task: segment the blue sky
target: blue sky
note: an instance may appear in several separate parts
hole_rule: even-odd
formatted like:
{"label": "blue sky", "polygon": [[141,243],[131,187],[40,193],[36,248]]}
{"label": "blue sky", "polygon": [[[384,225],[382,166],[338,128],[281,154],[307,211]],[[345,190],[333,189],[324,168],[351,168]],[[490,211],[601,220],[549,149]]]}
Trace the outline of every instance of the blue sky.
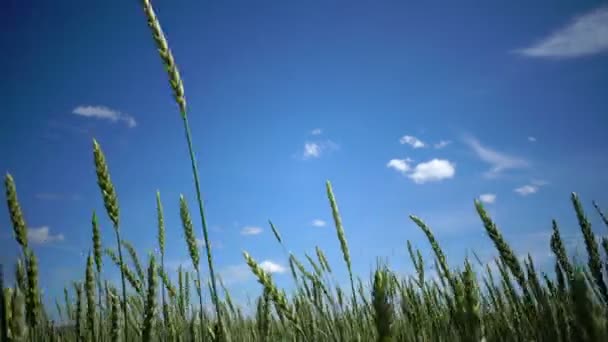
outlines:
{"label": "blue sky", "polygon": [[[480,197],[518,253],[531,252],[541,265],[551,265],[548,234],[552,217],[558,220],[572,250],[580,249],[576,223],[568,198],[571,191],[579,192],[598,233],[606,234],[590,204],[595,200],[607,209],[608,125],[608,9],[602,1],[496,2],[422,5],[396,1],[157,1],[153,3],[183,76],[217,266],[238,299],[259,291],[242,260],[243,249],[273,270],[280,285],[289,286],[285,255],[274,239],[266,221],[271,218],[283,234],[287,247],[302,258],[318,244],[326,253],[341,278],[345,273],[324,187],[325,180],[331,180],[340,206],[356,273],[365,278],[379,256],[403,273],[411,271],[404,242],[409,239],[430,258],[428,244],[407,215],[415,214],[431,225],[453,265],[461,262],[467,250],[475,250],[488,261],[494,253],[473,208],[473,200]],[[179,218],[178,199],[182,192],[195,210],[195,196],[182,124],[138,1],[89,2],[8,0],[0,14],[0,34],[5,80],[1,86],[0,171],[13,173],[30,230],[30,239],[40,260],[41,282],[48,296],[56,296],[66,284],[84,275],[85,255],[90,245],[92,210],[100,214],[104,245],[114,247],[113,235],[96,183],[92,157],[92,139],[97,138],[105,152],[120,201],[123,238],[135,244],[142,258],[156,247],[155,190],[161,190],[167,225],[167,263],[170,268],[189,261]],[[0,261],[12,266],[18,254],[6,209],[0,211]],[[116,269],[105,259],[107,278],[117,279]],[[200,237],[200,220],[192,211]]]}

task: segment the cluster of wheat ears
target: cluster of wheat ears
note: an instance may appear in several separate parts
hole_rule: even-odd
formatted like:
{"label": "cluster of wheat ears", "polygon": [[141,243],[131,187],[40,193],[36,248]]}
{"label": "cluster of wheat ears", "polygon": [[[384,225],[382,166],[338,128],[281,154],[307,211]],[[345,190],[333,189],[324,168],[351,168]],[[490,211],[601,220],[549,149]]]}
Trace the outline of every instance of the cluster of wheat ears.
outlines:
{"label": "cluster of wheat ears", "polygon": [[[608,341],[608,238],[595,236],[576,193],[571,198],[585,242],[588,258],[587,264],[577,264],[569,258],[555,220],[550,245],[556,257],[554,275],[538,274],[530,256],[524,260],[518,259],[480,202],[476,201],[475,206],[484,227],[500,256],[493,261],[496,272],[487,263],[481,277],[476,274],[474,265],[467,258],[461,270],[450,268],[443,252],[429,227],[419,217],[409,217],[424,232],[433,250],[436,277],[425,276],[426,266],[420,251],[407,242],[407,247],[416,272],[413,276],[402,276],[379,263],[368,282],[353,276],[349,251],[336,200],[330,182],[325,185],[343,258],[349,274],[349,286],[345,289],[339,286],[325,254],[317,246],[315,255],[305,255],[306,263],[289,253],[277,228],[270,222],[274,236],[287,255],[295,290],[289,295],[275,285],[272,277],[247,252],[243,253],[245,261],[263,288],[252,313],[246,313],[234,303],[221,280],[216,278],[188,120],[183,84],[172,54],[149,0],[142,0],[143,8],[160,56],[168,73],[170,85],[183,121],[191,162],[206,252],[209,280],[207,284],[201,284],[200,256],[187,199],[180,197],[180,215],[194,271],[177,270],[177,284],[172,282],[164,266],[165,231],[161,198],[157,192],[158,240],[159,260],[150,252],[147,267],[143,266],[134,247],[120,236],[120,207],[103,151],[97,141],[93,141],[93,153],[98,183],[106,210],[115,232],[115,246],[102,246],[96,214],[92,214],[92,247],[87,259],[84,280],[76,281],[64,289],[65,299],[56,303],[60,321],[54,322],[45,310],[39,288],[37,258],[28,243],[26,223],[21,210],[13,177],[9,174],[5,177],[6,196],[15,238],[23,251],[15,266],[16,281],[13,287],[4,287],[1,274],[0,341],[354,341]],[[119,268],[121,277],[120,290],[104,278],[102,261],[104,254]],[[203,292],[209,290],[213,311],[203,308]],[[593,204],[608,229],[608,221],[597,205]],[[190,289],[193,284],[198,301],[191,301]],[[132,262],[124,262],[123,247]],[[218,294],[218,282],[223,292]]]}

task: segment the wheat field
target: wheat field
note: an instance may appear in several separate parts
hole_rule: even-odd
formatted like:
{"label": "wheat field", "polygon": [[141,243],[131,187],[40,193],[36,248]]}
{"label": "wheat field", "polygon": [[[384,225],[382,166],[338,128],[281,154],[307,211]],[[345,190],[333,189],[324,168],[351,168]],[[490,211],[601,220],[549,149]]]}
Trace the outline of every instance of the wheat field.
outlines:
{"label": "wheat field", "polygon": [[[347,238],[331,183],[326,183],[327,197],[344,263],[340,265],[330,265],[323,250],[317,247],[314,255],[298,256],[288,253],[289,266],[295,289],[289,293],[278,287],[270,274],[246,251],[242,257],[261,286],[251,313],[232,300],[229,292],[215,272],[197,166],[188,118],[188,108],[181,76],[158,19],[149,1],[143,0],[142,5],[156,48],[168,75],[169,84],[183,124],[197,198],[194,214],[183,196],[179,198],[181,223],[194,272],[180,268],[174,276],[165,267],[165,235],[163,203],[160,193],[156,194],[158,253],[148,252],[145,258],[120,234],[121,211],[108,164],[100,142],[92,140],[92,157],[100,193],[116,239],[113,244],[102,245],[96,212],[91,214],[91,249],[83,266],[83,278],[66,283],[64,298],[55,299],[59,321],[50,320],[50,308],[44,307],[38,276],[38,259],[28,243],[27,226],[19,201],[15,179],[8,173],[5,178],[6,201],[13,229],[13,235],[22,252],[14,265],[5,265],[4,272],[15,272],[15,286],[7,287],[0,276],[3,293],[0,305],[0,338],[4,341],[396,341],[608,341],[608,237],[595,235],[578,196],[571,193],[573,213],[577,217],[587,252],[586,263],[577,263],[567,253],[557,222],[552,222],[553,231],[549,243],[556,260],[553,274],[540,273],[529,255],[524,261],[518,258],[480,201],[474,203],[486,233],[499,255],[490,265],[468,259],[458,268],[449,268],[446,256],[431,229],[420,217],[409,216],[426,236],[434,254],[433,260],[424,260],[421,252],[408,241],[407,248],[416,272],[412,275],[402,275],[380,262],[367,279],[353,273]],[[349,272],[348,285],[340,288],[333,273],[336,267],[343,267]],[[115,284],[104,278],[104,267],[120,270],[120,284]],[[283,240],[278,228],[269,223],[279,248],[287,252],[288,242]],[[198,247],[194,229],[200,222],[205,248]],[[608,220],[598,205],[593,201],[593,209],[608,229]],[[425,274],[428,265],[434,265],[437,277]],[[211,310],[202,302],[207,293],[211,299]],[[207,262],[201,261],[201,250]]]}

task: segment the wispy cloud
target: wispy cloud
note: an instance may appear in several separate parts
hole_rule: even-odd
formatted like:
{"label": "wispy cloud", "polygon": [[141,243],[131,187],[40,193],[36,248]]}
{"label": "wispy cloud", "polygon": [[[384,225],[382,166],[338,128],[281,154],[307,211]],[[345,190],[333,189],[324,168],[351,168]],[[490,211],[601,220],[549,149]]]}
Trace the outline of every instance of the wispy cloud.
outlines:
{"label": "wispy cloud", "polygon": [[527,196],[538,192],[539,187],[535,185],[524,185],[513,190],[517,193],[523,196]]}
{"label": "wispy cloud", "polygon": [[54,234],[56,235],[51,234],[49,226],[42,226],[35,228],[28,228],[27,230],[28,240],[35,244],[44,244],[62,241],[65,239],[63,234]]}
{"label": "wispy cloud", "polygon": [[262,233],[263,231],[263,229],[259,227],[255,226],[245,226],[241,231],[241,235],[258,235]]}
{"label": "wispy cloud", "polygon": [[479,200],[484,203],[491,204],[495,202],[497,197],[495,194],[487,193],[486,194],[482,194],[479,196]]}
{"label": "wispy cloud", "polygon": [[325,153],[335,151],[339,149],[339,145],[334,142],[330,140],[323,141],[311,141],[305,142],[302,153],[301,154],[301,158],[304,160],[319,158]]}
{"label": "wispy cloud", "polygon": [[545,180],[531,180],[530,183],[514,189],[514,193],[515,192],[522,196],[526,196],[531,195],[537,193],[540,189],[542,187],[550,183]]}
{"label": "wispy cloud", "polygon": [[327,225],[326,221],[319,219],[315,219],[310,223],[315,227],[323,227]]}
{"label": "wispy cloud", "polygon": [[424,142],[413,136],[408,135],[404,135],[406,136],[401,137],[399,141],[402,144],[407,144],[411,146],[411,147],[415,149],[422,148],[426,147],[426,144]]}
{"label": "wispy cloud", "polygon": [[436,182],[445,179],[453,178],[455,174],[455,165],[448,160],[438,159],[433,159],[427,162],[417,164],[414,169],[412,173],[407,176],[418,184],[423,184],[429,182]]}
{"label": "wispy cloud", "polygon": [[549,184],[549,182],[545,180],[538,179],[534,179],[533,181],[532,179],[530,183],[536,186],[540,186],[538,187],[544,186]]}
{"label": "wispy cloud", "polygon": [[127,126],[131,128],[136,127],[137,123],[135,119],[131,115],[103,106],[79,106],[73,109],[72,114],[73,114],[85,117],[106,120],[113,122],[123,121]]}
{"label": "wispy cloud", "polygon": [[481,160],[491,165],[491,169],[486,174],[486,176],[491,177],[499,175],[503,171],[510,169],[518,169],[528,167],[528,162],[520,158],[508,155],[497,151],[483,145],[475,138],[471,136],[465,136],[464,141],[476,154]]}
{"label": "wispy cloud", "polygon": [[283,266],[271,260],[263,260],[259,265],[263,270],[269,273],[285,273],[287,269]]}
{"label": "wispy cloud", "polygon": [[572,58],[596,54],[608,50],[608,7],[604,6],[574,18],[565,26],[559,29],[530,47],[516,50],[516,52],[528,57],[547,58]]}
{"label": "wispy cloud", "polygon": [[435,144],[434,143],[434,148],[437,149],[441,149],[451,144],[452,142],[453,141],[446,140],[442,140]]}
{"label": "wispy cloud", "polygon": [[322,129],[320,128],[316,128],[314,129],[310,132],[312,136],[313,135],[321,135],[322,133]]}
{"label": "wispy cloud", "polygon": [[536,137],[530,136],[528,138],[529,143],[530,142],[535,142],[537,141]]}

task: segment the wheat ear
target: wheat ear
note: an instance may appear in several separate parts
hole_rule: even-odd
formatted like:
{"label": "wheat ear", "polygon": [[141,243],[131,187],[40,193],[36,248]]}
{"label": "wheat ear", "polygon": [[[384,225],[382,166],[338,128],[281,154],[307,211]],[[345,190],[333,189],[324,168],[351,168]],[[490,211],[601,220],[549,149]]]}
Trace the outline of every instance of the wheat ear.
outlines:
{"label": "wheat ear", "polygon": [[[93,138],[94,160],[97,177],[97,181],[101,191],[106,211],[110,219],[113,223],[119,256],[120,265],[124,266],[124,261],[123,259],[119,226],[119,207],[116,192],[113,184],[111,180],[105,156],[100,146],[97,141]],[[128,319],[125,275],[123,270],[121,268],[122,301],[122,305],[125,324],[124,329],[124,337],[127,342],[128,340],[128,334],[127,323]]]}

